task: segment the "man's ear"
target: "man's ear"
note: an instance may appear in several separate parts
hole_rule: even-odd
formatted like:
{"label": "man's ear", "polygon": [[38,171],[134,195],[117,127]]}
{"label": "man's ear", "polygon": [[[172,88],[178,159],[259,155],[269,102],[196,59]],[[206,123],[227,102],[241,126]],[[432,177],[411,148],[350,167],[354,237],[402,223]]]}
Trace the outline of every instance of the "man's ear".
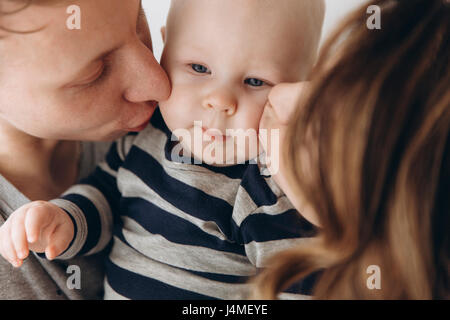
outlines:
{"label": "man's ear", "polygon": [[165,43],[166,33],[166,27],[164,26],[160,28],[162,29],[160,30],[163,42]]}

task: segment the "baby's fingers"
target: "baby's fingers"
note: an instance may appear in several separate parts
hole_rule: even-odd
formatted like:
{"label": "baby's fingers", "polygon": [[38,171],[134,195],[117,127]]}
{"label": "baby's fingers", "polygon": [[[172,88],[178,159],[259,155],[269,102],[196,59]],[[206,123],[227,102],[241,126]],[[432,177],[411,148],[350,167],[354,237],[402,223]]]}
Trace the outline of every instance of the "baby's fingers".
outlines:
{"label": "baby's fingers", "polygon": [[14,247],[17,258],[22,260],[28,257],[29,251],[27,237],[25,229],[25,218],[23,215],[19,215],[12,220],[11,225],[11,237]]}
{"label": "baby's fingers", "polygon": [[15,267],[20,267],[22,263],[23,262],[19,259],[17,257],[14,246],[12,242],[10,225],[8,224],[3,226],[4,227],[0,236],[0,239],[1,253],[4,258]]}

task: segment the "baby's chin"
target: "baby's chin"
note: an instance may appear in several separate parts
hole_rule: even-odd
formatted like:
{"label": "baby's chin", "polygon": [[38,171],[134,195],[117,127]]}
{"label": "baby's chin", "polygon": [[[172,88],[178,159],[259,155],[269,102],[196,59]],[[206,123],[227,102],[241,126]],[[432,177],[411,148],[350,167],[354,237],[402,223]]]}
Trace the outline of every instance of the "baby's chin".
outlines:
{"label": "baby's chin", "polygon": [[248,155],[239,157],[235,156],[230,158],[222,157],[218,158],[213,155],[206,153],[205,151],[203,155],[193,153],[189,151],[191,157],[197,161],[198,163],[202,163],[210,166],[219,167],[229,167],[244,164],[251,160],[258,158],[259,154],[252,155],[252,156]]}

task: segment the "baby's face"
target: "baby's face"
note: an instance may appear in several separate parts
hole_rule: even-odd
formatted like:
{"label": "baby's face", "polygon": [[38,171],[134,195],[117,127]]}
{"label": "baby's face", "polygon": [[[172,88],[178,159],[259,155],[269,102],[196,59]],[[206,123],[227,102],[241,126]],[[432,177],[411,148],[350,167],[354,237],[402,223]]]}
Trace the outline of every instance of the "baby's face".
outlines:
{"label": "baby's face", "polygon": [[[165,49],[161,62],[168,74],[172,84],[172,92],[169,100],[160,103],[161,112],[169,128],[181,141],[184,151],[210,165],[227,165],[234,164],[257,157],[259,153],[257,138],[259,124],[270,90],[274,85],[284,82],[295,82],[303,80],[311,65],[309,54],[308,41],[303,41],[301,23],[293,23],[294,19],[302,20],[301,16],[286,18],[285,14],[258,5],[259,0],[190,0],[180,2],[169,18],[165,36]],[[237,141],[244,136],[247,146],[243,148]],[[200,134],[202,147],[193,146]],[[240,135],[234,136],[230,130],[243,130]],[[185,133],[189,133],[192,139],[185,139]]]}

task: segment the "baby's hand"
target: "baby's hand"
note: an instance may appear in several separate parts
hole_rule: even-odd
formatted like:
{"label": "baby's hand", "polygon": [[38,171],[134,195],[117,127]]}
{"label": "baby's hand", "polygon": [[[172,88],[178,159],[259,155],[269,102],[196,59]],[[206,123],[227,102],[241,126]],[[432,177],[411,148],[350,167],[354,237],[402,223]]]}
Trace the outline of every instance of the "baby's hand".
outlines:
{"label": "baby's hand", "polygon": [[74,237],[74,226],[72,220],[66,212],[52,203],[40,201],[36,201],[21,207],[12,214],[0,229],[0,254],[15,267],[20,267],[29,254],[29,250],[40,253],[45,252],[47,259],[52,260],[65,251]]}

